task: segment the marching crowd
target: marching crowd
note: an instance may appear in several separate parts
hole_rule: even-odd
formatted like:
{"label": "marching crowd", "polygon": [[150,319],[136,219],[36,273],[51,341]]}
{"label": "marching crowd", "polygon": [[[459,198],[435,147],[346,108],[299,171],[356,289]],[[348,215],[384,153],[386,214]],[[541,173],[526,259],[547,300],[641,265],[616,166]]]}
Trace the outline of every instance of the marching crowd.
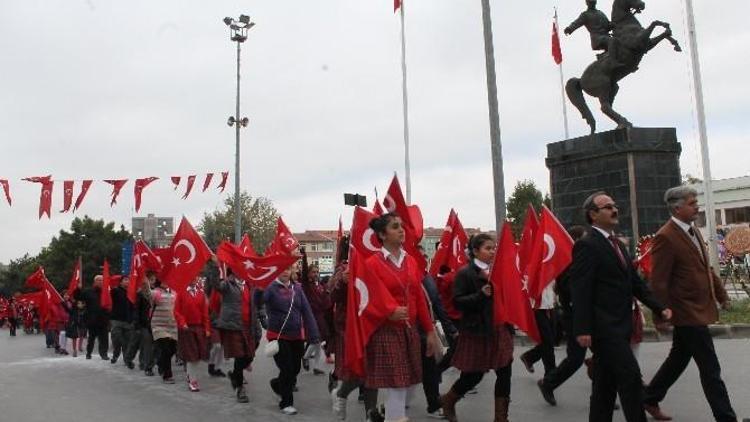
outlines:
{"label": "marching crowd", "polygon": [[[101,305],[102,276],[95,276],[92,286],[67,295],[46,326],[48,346],[74,357],[83,352],[83,339],[87,337],[85,357],[91,360],[96,343],[99,357],[114,364],[121,359],[131,371],[137,366],[148,377],[157,372],[164,383],[175,383],[173,361],[185,366],[188,390],[200,391],[199,362],[208,361],[208,377],[227,377],[238,402],[249,403],[244,377],[258,352],[273,357],[279,375],[270,381],[270,388],[279,398],[279,410],[290,416],[298,412],[294,405],[297,377],[303,366],[321,375],[332,361],[335,369],[327,376],[334,418],[346,421],[347,398],[356,390],[364,404],[366,421],[407,421],[408,398],[421,383],[429,416],[458,421],[457,404],[475,390],[487,372],[494,372],[495,422],[508,422],[511,401],[515,327],[494,321],[495,292],[488,276],[496,254],[496,240],[488,234],[476,234],[467,241],[468,264],[455,271],[444,267],[436,277],[423,273],[416,259],[403,249],[404,229],[400,215],[387,212],[369,222],[382,248],[362,263],[368,276],[388,292],[393,301],[384,304],[388,317],[378,323],[364,350],[364,376],[344,363],[348,344],[354,339],[346,335],[351,297],[351,270],[344,254],[332,276],[321,278],[317,266],[308,264],[304,249],[300,249],[300,262],[287,269],[262,290],[236,277],[229,267],[220,279],[197,278],[182,291],[171,291],[150,271],[140,280],[123,279],[111,292],[111,311]],[[692,225],[698,215],[697,192],[684,186],[667,190],[664,199],[672,215],[655,237],[653,249],[653,270],[648,284],[640,277],[625,246],[614,236],[619,218],[617,204],[603,191],[588,197],[582,210],[590,227],[573,226],[567,229],[574,241],[572,264],[545,291],[533,312],[543,341],[519,356],[527,371],[535,373],[535,362],[542,361],[544,373],[538,384],[541,398],[555,407],[555,391],[586,362],[592,382],[589,421],[611,421],[617,395],[626,421],[646,421],[646,412],[657,420],[672,420],[659,405],[691,359],[696,361],[706,397],[716,421],[736,421],[707,325],[718,319],[717,303],[728,308],[729,300],[710,264],[701,234]],[[643,323],[640,303],[651,309],[657,326],[674,325],[672,350],[659,370],[649,382],[642,378],[637,358]],[[567,342],[567,356],[561,363],[555,363],[554,346],[561,327]],[[453,384],[441,386],[442,373],[452,366],[461,373]],[[128,283],[139,283],[135,304],[127,297]],[[11,300],[13,320],[26,314]],[[348,251],[348,239],[344,236],[338,251]],[[232,359],[231,370],[223,372],[226,359]],[[268,342],[258,350],[263,334]],[[594,357],[585,360],[589,348]],[[385,406],[377,406],[379,395]]]}

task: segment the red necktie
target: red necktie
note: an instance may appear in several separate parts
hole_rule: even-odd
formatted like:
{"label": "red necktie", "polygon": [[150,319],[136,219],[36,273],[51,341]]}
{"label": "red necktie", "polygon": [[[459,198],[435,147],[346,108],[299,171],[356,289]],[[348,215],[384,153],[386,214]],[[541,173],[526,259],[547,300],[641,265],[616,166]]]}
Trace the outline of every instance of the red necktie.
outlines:
{"label": "red necktie", "polygon": [[610,235],[609,239],[620,261],[621,265],[625,268],[627,267],[626,261],[624,256],[620,248],[619,247],[616,237],[614,235]]}

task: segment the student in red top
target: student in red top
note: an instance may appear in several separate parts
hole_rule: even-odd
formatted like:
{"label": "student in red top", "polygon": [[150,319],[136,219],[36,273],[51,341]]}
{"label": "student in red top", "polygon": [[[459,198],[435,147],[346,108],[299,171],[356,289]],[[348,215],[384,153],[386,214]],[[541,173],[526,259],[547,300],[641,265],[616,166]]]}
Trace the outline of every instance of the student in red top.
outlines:
{"label": "student in red top", "polygon": [[188,389],[193,392],[199,391],[198,376],[198,365],[200,361],[208,359],[208,345],[207,340],[211,333],[211,328],[208,313],[208,304],[203,290],[198,288],[199,278],[195,278],[185,290],[177,293],[174,305],[174,316],[177,323],[178,333],[178,350],[181,357],[186,363]]}
{"label": "student in red top", "polygon": [[405,236],[401,218],[397,214],[387,213],[371,221],[370,226],[377,234],[382,244],[382,250],[367,259],[365,265],[368,277],[372,280],[379,280],[388,290],[392,296],[400,305],[387,320],[372,335],[366,347],[365,366],[365,387],[375,389],[384,389],[386,393],[385,420],[392,421],[406,420],[406,402],[408,390],[422,381],[421,347],[417,323],[427,335],[427,355],[432,356],[439,345],[421,284],[422,277],[416,260],[407,254],[402,247]]}

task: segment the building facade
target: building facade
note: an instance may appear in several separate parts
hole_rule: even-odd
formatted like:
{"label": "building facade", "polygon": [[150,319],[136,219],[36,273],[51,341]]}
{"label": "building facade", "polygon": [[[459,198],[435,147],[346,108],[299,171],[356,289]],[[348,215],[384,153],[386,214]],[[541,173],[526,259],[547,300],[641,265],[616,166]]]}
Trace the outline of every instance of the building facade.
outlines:
{"label": "building facade", "polygon": [[[712,185],[713,189],[713,197],[715,212],[714,216],[717,228],[723,230],[730,230],[734,227],[750,225],[750,176],[742,177],[714,180]],[[690,185],[697,190],[699,194],[698,199],[699,205],[702,210],[696,223],[706,239],[708,237],[706,232],[705,199],[703,183]]]}
{"label": "building facade", "polygon": [[302,233],[295,233],[293,234],[301,246],[305,248],[306,253],[308,257],[308,263],[317,265],[322,275],[332,274],[334,270],[337,247],[337,230],[309,230]]}
{"label": "building facade", "polygon": [[136,217],[132,218],[131,233],[136,240],[142,240],[152,248],[163,248],[169,246],[174,236],[174,221],[173,217],[157,217],[153,214],[149,214],[145,217]]}

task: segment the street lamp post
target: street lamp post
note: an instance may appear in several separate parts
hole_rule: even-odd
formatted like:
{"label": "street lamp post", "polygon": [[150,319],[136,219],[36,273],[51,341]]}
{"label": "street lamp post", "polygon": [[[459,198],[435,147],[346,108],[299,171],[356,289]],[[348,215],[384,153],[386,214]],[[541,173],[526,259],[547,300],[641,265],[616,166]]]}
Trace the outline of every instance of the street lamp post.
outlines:
{"label": "street lamp post", "polygon": [[235,190],[234,194],[235,216],[234,230],[236,243],[241,242],[241,215],[240,192],[240,127],[247,127],[249,120],[247,117],[240,118],[240,61],[241,45],[247,38],[247,31],[256,24],[250,21],[250,17],[246,15],[240,15],[238,20],[226,16],[222,21],[230,28],[230,37],[231,41],[236,42],[237,58],[236,85],[236,106],[235,115],[229,117],[227,123],[230,127],[234,126],[236,138],[235,153]]}

